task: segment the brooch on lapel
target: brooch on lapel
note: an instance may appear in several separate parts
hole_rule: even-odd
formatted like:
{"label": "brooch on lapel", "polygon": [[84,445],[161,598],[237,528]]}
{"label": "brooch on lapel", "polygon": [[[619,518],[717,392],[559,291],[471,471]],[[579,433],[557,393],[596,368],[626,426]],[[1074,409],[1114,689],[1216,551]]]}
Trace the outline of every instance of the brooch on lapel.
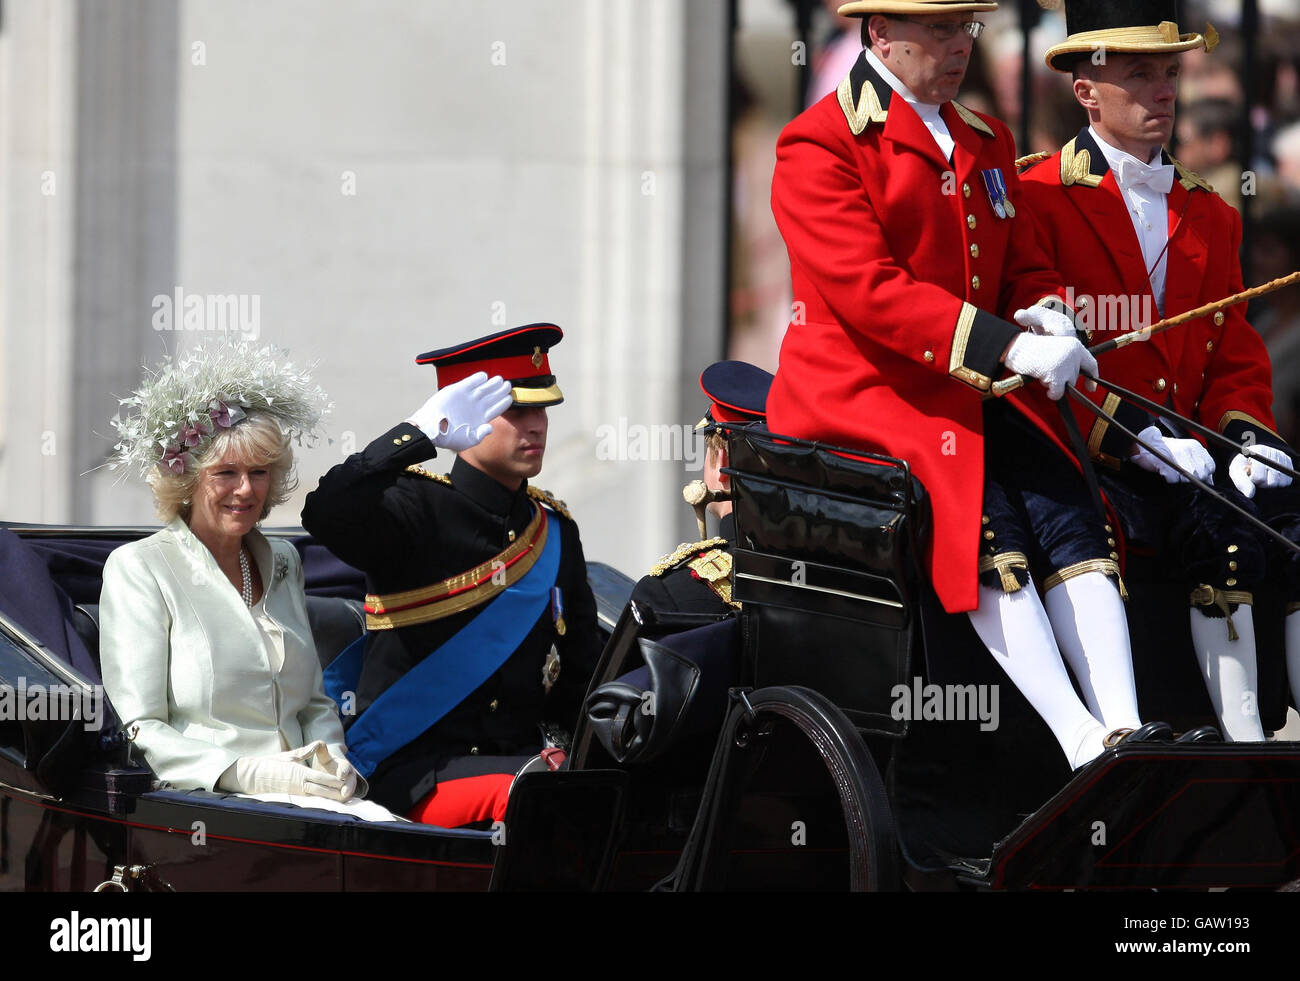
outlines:
{"label": "brooch on lapel", "polygon": [[274,580],[281,581],[286,577],[289,563],[287,557],[280,555],[275,555]]}

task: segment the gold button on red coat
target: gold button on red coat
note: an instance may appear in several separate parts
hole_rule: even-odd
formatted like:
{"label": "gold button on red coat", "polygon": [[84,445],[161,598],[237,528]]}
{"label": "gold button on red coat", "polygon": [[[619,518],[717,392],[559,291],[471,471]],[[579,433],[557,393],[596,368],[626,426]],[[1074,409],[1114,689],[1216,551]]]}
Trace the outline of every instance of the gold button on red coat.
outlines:
{"label": "gold button on red coat", "polygon": [[935,359],[935,356],[933,352],[929,350],[925,351],[923,356],[925,361],[928,363],[933,363]]}
{"label": "gold button on red coat", "polygon": [[972,230],[976,228],[977,224],[976,218],[973,214],[967,216],[967,221],[968,227]]}
{"label": "gold button on red coat", "polygon": [[1213,320],[1216,326],[1222,326],[1225,321],[1225,317],[1222,311],[1214,313]]}
{"label": "gold button on red coat", "polygon": [[1164,392],[1167,387],[1167,381],[1163,378],[1159,378],[1154,382],[1153,387],[1157,392]]}
{"label": "gold button on red coat", "polygon": [[971,284],[973,290],[979,290],[981,285],[980,277],[976,275],[972,277]]}
{"label": "gold button on red coat", "polygon": [[978,244],[972,243],[970,247],[970,253],[973,258],[979,258],[980,252]]}
{"label": "gold button on red coat", "polygon": [[963,195],[968,199],[971,195],[971,189],[969,183],[964,182],[962,186]]}

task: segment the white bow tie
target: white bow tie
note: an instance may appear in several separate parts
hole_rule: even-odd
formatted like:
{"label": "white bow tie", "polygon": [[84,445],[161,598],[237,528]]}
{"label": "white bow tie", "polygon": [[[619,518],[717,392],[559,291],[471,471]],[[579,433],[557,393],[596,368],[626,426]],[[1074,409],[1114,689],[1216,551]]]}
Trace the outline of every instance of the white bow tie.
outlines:
{"label": "white bow tie", "polygon": [[1173,183],[1176,168],[1171,164],[1164,164],[1157,166],[1151,166],[1132,158],[1121,159],[1117,180],[1120,185],[1127,188],[1143,185],[1147,185],[1159,193],[1169,193]]}

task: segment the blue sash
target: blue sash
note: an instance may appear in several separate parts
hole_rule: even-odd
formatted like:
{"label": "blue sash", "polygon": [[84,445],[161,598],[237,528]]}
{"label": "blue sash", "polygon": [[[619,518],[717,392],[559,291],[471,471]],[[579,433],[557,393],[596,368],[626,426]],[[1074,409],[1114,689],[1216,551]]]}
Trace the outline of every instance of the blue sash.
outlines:
{"label": "blue sash", "polygon": [[[368,778],[380,763],[428,730],[490,677],[515,652],[545,610],[559,567],[562,545],[560,524],[547,515],[546,543],[533,568],[484,607],[474,619],[385,690],[347,730],[348,757],[360,774]],[[342,691],[356,691],[364,648],[364,636],[332,661],[326,672],[326,690],[337,703]]]}

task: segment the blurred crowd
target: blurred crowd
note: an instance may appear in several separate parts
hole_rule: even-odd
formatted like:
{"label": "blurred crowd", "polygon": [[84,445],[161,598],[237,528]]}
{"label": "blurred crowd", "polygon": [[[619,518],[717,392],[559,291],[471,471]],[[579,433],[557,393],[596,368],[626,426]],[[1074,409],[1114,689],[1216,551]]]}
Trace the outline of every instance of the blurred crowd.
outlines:
{"label": "blurred crowd", "polygon": [[[1246,89],[1239,3],[1231,0],[1183,0],[1183,31],[1202,31],[1208,19],[1222,39],[1214,52],[1185,52],[1172,153],[1246,216],[1246,287],[1300,270],[1300,4],[1263,2],[1249,93]],[[776,135],[793,114],[835,89],[859,54],[859,21],[835,14],[841,0],[824,0],[814,19],[802,105],[798,79],[804,69],[795,58],[788,90],[753,83],[761,69],[740,50],[733,85],[733,147],[734,169],[731,354],[775,370],[781,336],[789,319],[788,270],[784,249],[767,206]],[[1004,120],[1018,139],[1023,131],[1022,78],[1024,43],[1018,4],[1004,2],[999,11],[979,16],[988,26],[977,44],[960,98],[964,104]],[[1020,152],[1053,151],[1070,139],[1087,120],[1071,94],[1069,78],[1048,70],[1043,61],[1044,51],[1067,34],[1062,11],[1035,11],[1037,22],[1031,31],[1029,142]],[[1294,444],[1300,436],[1300,286],[1291,286],[1253,303],[1247,316],[1263,337],[1273,362],[1276,416],[1281,434]],[[1243,143],[1245,119],[1250,121],[1253,144],[1249,161]],[[773,44],[771,52],[790,50]]]}

